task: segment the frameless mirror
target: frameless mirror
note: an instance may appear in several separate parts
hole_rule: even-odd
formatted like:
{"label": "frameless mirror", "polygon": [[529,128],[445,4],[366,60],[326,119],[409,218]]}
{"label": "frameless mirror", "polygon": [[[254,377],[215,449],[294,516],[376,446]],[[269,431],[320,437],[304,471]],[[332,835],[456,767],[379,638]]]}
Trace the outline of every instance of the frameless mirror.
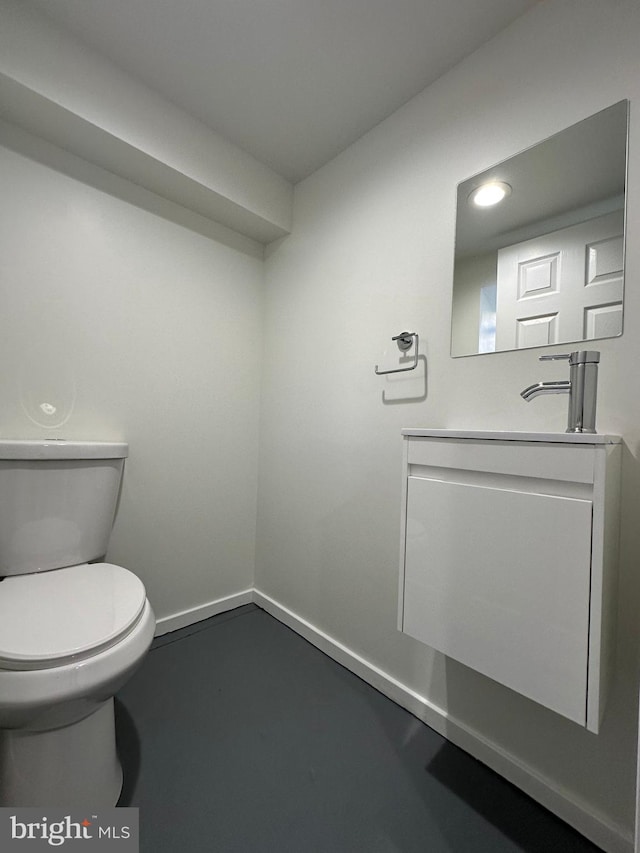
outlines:
{"label": "frameless mirror", "polygon": [[625,190],[627,151],[628,101],[622,101],[458,185],[451,339],[452,357],[613,337],[622,334],[623,302]]}

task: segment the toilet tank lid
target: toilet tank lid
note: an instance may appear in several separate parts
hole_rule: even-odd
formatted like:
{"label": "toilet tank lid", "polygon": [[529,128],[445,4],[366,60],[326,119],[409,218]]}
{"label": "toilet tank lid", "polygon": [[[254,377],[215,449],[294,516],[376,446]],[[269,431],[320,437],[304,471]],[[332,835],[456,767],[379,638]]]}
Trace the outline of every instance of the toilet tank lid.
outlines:
{"label": "toilet tank lid", "polygon": [[7,439],[0,439],[0,460],[76,459],[99,459],[124,458],[128,456],[128,446],[127,442],[81,441],[58,439],[37,439],[29,440]]}

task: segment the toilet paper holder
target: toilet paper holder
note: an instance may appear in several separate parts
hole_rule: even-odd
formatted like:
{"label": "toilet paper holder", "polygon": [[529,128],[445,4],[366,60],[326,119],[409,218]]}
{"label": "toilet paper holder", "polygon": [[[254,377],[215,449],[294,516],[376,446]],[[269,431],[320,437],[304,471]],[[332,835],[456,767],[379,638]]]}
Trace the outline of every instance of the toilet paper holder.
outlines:
{"label": "toilet paper holder", "polygon": [[374,370],[377,375],[381,375],[402,372],[406,372],[415,369],[418,363],[418,351],[419,337],[417,333],[404,331],[390,339],[396,342],[398,347],[401,352],[407,352],[414,344],[415,338],[415,350],[413,356],[413,362],[410,366],[387,370],[379,370],[376,363]]}

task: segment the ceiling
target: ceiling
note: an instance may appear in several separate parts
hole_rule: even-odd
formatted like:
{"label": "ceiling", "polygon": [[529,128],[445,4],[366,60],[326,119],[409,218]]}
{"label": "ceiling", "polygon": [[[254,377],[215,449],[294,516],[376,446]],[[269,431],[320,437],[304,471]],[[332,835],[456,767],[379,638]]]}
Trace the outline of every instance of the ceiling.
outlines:
{"label": "ceiling", "polygon": [[98,52],[294,183],[313,172],[531,7],[538,0],[24,0]]}

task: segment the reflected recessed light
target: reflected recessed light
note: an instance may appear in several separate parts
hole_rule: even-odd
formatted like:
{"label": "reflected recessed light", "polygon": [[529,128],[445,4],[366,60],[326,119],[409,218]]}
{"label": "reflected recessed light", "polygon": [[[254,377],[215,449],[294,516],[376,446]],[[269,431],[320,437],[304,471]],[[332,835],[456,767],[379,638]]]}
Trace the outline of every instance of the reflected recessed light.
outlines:
{"label": "reflected recessed light", "polygon": [[510,185],[501,181],[491,181],[474,189],[468,198],[469,203],[481,207],[488,207],[498,203],[511,194],[512,190]]}

